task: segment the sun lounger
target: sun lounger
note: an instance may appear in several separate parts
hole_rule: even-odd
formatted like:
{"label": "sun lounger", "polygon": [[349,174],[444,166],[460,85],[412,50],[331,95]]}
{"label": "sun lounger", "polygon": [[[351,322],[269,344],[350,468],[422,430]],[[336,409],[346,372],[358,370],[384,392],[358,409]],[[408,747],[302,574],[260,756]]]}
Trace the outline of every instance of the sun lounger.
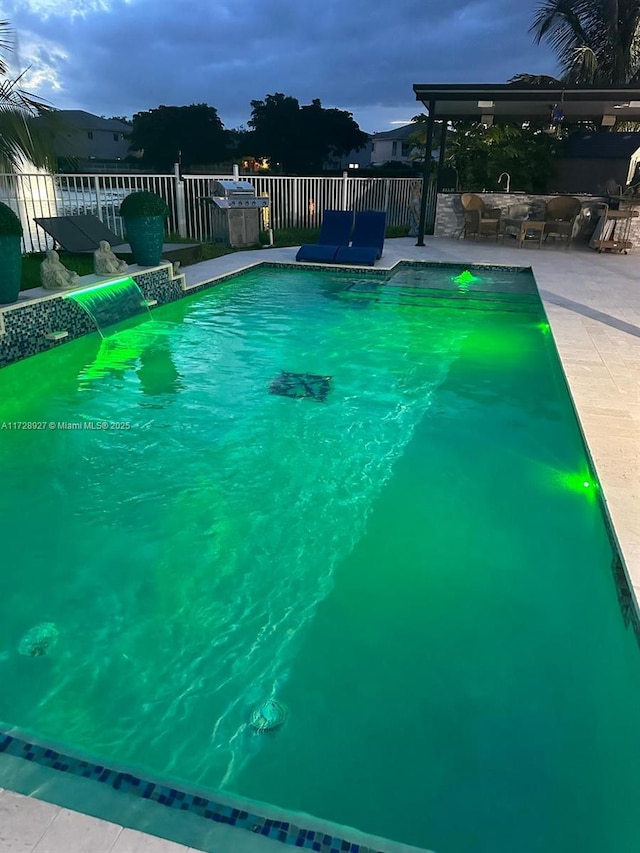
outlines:
{"label": "sun lounger", "polygon": [[96,217],[92,215],[75,215],[59,217],[34,218],[35,222],[51,236],[57,244],[67,251],[76,253],[91,252],[98,248],[100,241],[105,240],[109,242],[112,248],[123,244],[123,239],[109,229]]}
{"label": "sun lounger", "polygon": [[386,222],[386,213],[375,211],[361,211],[355,213],[355,222],[351,245],[339,247],[334,258],[335,263],[362,265],[374,265],[376,260],[380,258],[383,252]]}
{"label": "sun lounger", "polygon": [[324,210],[321,229],[317,244],[305,244],[300,247],[296,256],[296,261],[304,261],[324,263],[332,263],[339,247],[348,247],[353,225],[353,215],[352,211]]}

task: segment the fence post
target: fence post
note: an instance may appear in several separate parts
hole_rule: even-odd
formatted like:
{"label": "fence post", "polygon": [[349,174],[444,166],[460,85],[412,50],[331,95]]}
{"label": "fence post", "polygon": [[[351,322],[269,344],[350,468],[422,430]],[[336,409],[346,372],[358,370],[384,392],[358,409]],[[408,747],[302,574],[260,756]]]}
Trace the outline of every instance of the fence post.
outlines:
{"label": "fence post", "polygon": [[342,179],[342,210],[347,210],[348,188],[348,172],[343,170]]}
{"label": "fence post", "polygon": [[383,208],[385,212],[388,212],[389,201],[390,187],[390,179],[386,177],[385,182]]}
{"label": "fence post", "polygon": [[186,208],[184,183],[180,178],[180,167],[178,163],[174,163],[174,181],[176,202],[177,216],[178,232],[181,238],[187,238],[187,233]]}
{"label": "fence post", "polygon": [[293,181],[291,199],[292,197],[292,206],[291,227],[296,228],[301,226],[298,220],[298,208],[299,210],[298,202],[299,180],[296,176],[291,180]]}
{"label": "fence post", "polygon": [[93,179],[97,205],[97,215],[100,221],[103,222],[103,216],[101,200],[100,193],[99,180],[97,174]]}

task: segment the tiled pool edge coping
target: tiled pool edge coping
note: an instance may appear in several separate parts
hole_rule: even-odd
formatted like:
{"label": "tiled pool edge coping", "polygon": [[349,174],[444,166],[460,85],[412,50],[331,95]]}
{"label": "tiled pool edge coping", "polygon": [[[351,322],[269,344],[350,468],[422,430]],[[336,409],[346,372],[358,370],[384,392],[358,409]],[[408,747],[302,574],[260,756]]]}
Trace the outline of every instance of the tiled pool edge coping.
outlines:
{"label": "tiled pool edge coping", "polygon": [[[244,830],[293,847],[325,853],[384,853],[385,848],[419,853],[429,853],[426,849],[371,835],[363,831],[335,824],[328,820],[298,812],[290,812],[278,806],[264,806],[227,793],[220,794],[219,801],[212,799],[212,792],[189,789],[185,786],[150,780],[129,770],[116,770],[88,759],[64,753],[33,739],[25,740],[0,728],[0,757],[7,756],[24,764],[31,762],[39,768],[56,772],[54,778],[67,773],[76,780],[85,780],[104,785],[112,795],[124,795],[202,819],[207,825],[220,824]],[[118,823],[133,829],[149,830],[124,809],[118,809]],[[103,807],[93,805],[84,812],[112,822],[113,818]],[[26,795],[39,797],[44,786],[38,784],[35,790],[23,791]],[[180,830],[176,829],[171,839],[181,844]],[[266,817],[271,808],[280,818]],[[0,784],[7,785],[0,770]],[[64,801],[64,794],[60,794],[54,801]],[[144,816],[138,816],[144,825]],[[350,841],[349,837],[359,839]]]}

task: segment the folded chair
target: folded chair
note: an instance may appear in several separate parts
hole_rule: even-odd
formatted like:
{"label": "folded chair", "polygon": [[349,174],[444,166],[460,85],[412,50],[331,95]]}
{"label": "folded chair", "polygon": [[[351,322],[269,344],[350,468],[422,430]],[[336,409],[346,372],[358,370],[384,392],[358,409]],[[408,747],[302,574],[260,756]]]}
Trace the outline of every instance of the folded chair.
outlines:
{"label": "folded chair", "polygon": [[305,244],[301,246],[296,255],[296,261],[304,261],[324,263],[332,263],[340,246],[348,246],[353,225],[353,215],[352,211],[330,210],[324,210],[321,228],[317,244]]}
{"label": "folded chair", "polygon": [[382,256],[384,245],[386,222],[386,213],[375,211],[362,211],[355,213],[355,221],[351,245],[340,247],[336,253],[334,262],[339,263],[361,265],[374,265],[376,260]]}

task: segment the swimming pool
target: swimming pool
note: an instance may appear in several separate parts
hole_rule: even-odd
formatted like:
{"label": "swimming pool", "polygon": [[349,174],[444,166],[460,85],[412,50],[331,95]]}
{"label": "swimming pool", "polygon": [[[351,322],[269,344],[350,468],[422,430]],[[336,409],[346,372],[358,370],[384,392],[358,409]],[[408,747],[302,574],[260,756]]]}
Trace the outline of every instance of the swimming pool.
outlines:
{"label": "swimming pool", "polygon": [[[2,429],[0,447],[4,593],[0,608],[0,721],[80,749],[205,786],[301,810],[442,853],[627,850],[636,834],[632,809],[640,788],[640,755],[634,724],[640,710],[640,668],[636,638],[622,619],[612,564],[615,560],[593,478],[545,320],[529,273],[475,270],[476,282],[449,268],[404,267],[390,277],[282,269],[255,271],[154,312],[154,321],[105,340],[83,339],[0,371],[0,422],[44,424],[46,429]],[[273,736],[252,734],[246,724],[255,705],[271,695],[288,708],[287,723]],[[55,624],[59,638],[42,656],[19,654],[20,638],[41,622]]]}

